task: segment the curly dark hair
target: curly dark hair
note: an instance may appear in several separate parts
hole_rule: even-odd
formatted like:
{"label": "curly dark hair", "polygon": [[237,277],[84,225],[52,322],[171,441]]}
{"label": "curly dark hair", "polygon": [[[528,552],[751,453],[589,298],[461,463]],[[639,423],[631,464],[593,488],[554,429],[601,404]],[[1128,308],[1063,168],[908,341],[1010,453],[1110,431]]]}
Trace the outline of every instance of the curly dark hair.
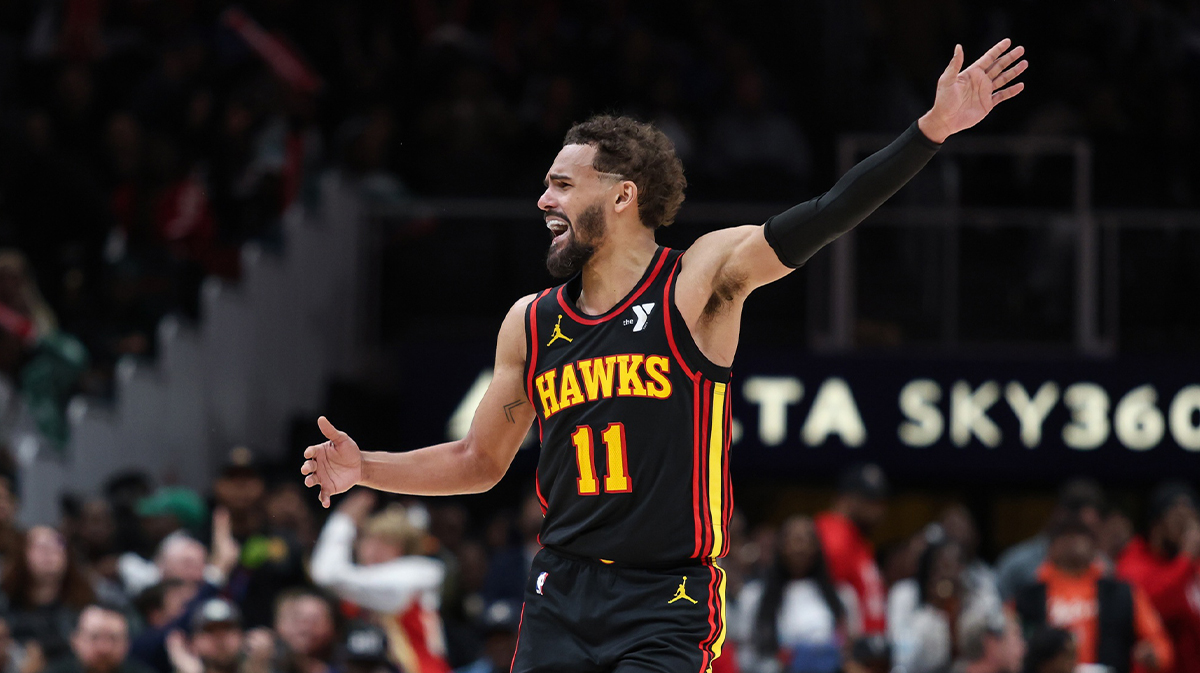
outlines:
{"label": "curly dark hair", "polygon": [[677,156],[672,141],[661,131],[650,124],[639,122],[627,116],[599,115],[574,125],[566,134],[563,145],[582,144],[596,147],[593,168],[600,172],[617,174],[634,183],[638,190],[638,212],[642,223],[652,229],[672,224],[684,200],[684,193],[687,183],[681,162]]}

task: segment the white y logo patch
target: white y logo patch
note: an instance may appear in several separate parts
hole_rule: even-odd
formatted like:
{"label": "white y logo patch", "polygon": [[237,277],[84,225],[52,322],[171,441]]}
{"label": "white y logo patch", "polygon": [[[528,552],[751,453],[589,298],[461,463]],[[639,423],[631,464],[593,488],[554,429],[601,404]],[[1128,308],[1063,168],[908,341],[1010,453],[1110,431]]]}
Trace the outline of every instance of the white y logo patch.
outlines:
{"label": "white y logo patch", "polygon": [[543,589],[546,581],[548,577],[548,572],[542,572],[538,577],[536,583],[536,593],[539,595],[543,595]]}
{"label": "white y logo patch", "polygon": [[656,304],[654,303],[645,303],[647,304],[635,305],[632,307],[637,319],[633,332],[638,332],[644,330],[648,323],[649,316]]}

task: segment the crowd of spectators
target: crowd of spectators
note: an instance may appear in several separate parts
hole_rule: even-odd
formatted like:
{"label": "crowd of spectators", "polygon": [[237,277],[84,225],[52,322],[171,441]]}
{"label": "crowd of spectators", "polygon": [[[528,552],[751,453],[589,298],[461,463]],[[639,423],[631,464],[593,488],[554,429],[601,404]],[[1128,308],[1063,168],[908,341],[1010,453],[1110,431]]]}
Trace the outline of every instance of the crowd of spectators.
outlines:
{"label": "crowd of spectators", "polygon": [[[1027,76],[1030,92],[987,126],[992,131],[1087,135],[1095,142],[1097,205],[1197,206],[1196,171],[1199,9],[1189,0],[1074,0],[1064,3],[882,0],[722,3],[405,0],[400,2],[289,0],[220,1],[25,0],[5,3],[0,15],[0,244],[21,251],[5,254],[0,287],[0,371],[39,406],[37,425],[53,440],[63,439],[62,398],[71,390],[106,393],[116,358],[153,353],[156,322],[168,311],[195,316],[203,276],[238,277],[238,247],[249,239],[280,246],[280,217],[329,168],[359,181],[369,198],[395,202],[407,194],[531,196],[568,125],[595,111],[618,110],[652,120],[670,135],[688,170],[692,199],[800,200],[833,179],[836,137],[845,131],[899,131],[928,106],[935,79],[958,41],[973,52],[1008,34],[1027,46],[1034,67]],[[1063,173],[1024,167],[981,191],[1030,205],[1044,203]],[[1146,256],[1188,255],[1189,247],[1151,245]]]}
{"label": "crowd of spectators", "polygon": [[[136,472],[112,478],[98,498],[64,498],[60,524],[23,529],[16,523],[19,501],[11,477],[0,477],[0,666],[7,673],[497,673],[511,664],[542,513],[534,493],[509,508],[469,509],[461,499],[396,497],[356,488],[322,511],[291,472],[264,471],[243,448],[234,452],[207,495],[176,486],[154,486]],[[1187,483],[1168,482],[1151,491],[1138,526],[1093,482],[1081,478],[1065,484],[1040,533],[1000,554],[994,566],[979,555],[979,526],[967,507],[949,504],[911,536],[878,550],[874,545],[895,495],[881,469],[870,464],[848,467],[826,509],[815,513],[791,511],[779,522],[732,516],[730,554],[720,561],[728,574],[727,641],[713,673],[1064,673],[1088,670],[1115,673],[1196,673],[1200,663],[1200,497]]]}

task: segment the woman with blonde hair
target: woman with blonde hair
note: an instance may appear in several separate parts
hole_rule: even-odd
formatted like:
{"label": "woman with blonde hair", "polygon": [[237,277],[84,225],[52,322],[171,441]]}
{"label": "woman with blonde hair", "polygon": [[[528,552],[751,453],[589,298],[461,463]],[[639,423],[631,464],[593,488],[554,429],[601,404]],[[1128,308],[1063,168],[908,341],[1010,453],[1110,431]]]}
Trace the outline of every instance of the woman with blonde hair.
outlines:
{"label": "woman with blonde hair", "polygon": [[374,492],[358,489],[347,496],[326,522],[312,554],[311,575],[316,584],[334,593],[346,603],[347,616],[371,616],[387,635],[390,658],[404,671],[412,673],[448,673],[441,622],[438,611],[445,570],[442,561],[419,555],[425,533],[414,524],[407,509],[396,504],[373,516],[368,516],[376,503]]}

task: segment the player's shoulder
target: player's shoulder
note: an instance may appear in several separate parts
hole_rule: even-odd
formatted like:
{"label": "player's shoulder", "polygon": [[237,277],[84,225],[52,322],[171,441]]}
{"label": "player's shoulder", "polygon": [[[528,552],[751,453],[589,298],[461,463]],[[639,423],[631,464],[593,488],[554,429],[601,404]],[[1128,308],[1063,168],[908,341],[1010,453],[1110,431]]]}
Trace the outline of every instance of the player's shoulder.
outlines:
{"label": "player's shoulder", "polygon": [[497,340],[498,353],[507,353],[513,363],[517,360],[524,361],[526,354],[526,312],[530,304],[539,295],[531,294],[516,301],[507,312],[500,328]]}
{"label": "player's shoulder", "polygon": [[541,293],[532,293],[522,297],[515,302],[510,309],[510,313],[514,312],[519,313],[523,313],[526,309]]}
{"label": "player's shoulder", "polygon": [[539,293],[533,293],[525,296],[514,302],[507,312],[502,328],[502,332],[509,329],[514,329],[520,326],[522,333],[524,330],[523,325],[525,321],[526,312],[529,306],[537,297]]}
{"label": "player's shoulder", "polygon": [[747,224],[719,229],[702,235],[684,251],[682,258],[682,264],[703,264],[707,262],[718,262],[727,256],[731,247],[742,241],[759,229],[760,225]]}

